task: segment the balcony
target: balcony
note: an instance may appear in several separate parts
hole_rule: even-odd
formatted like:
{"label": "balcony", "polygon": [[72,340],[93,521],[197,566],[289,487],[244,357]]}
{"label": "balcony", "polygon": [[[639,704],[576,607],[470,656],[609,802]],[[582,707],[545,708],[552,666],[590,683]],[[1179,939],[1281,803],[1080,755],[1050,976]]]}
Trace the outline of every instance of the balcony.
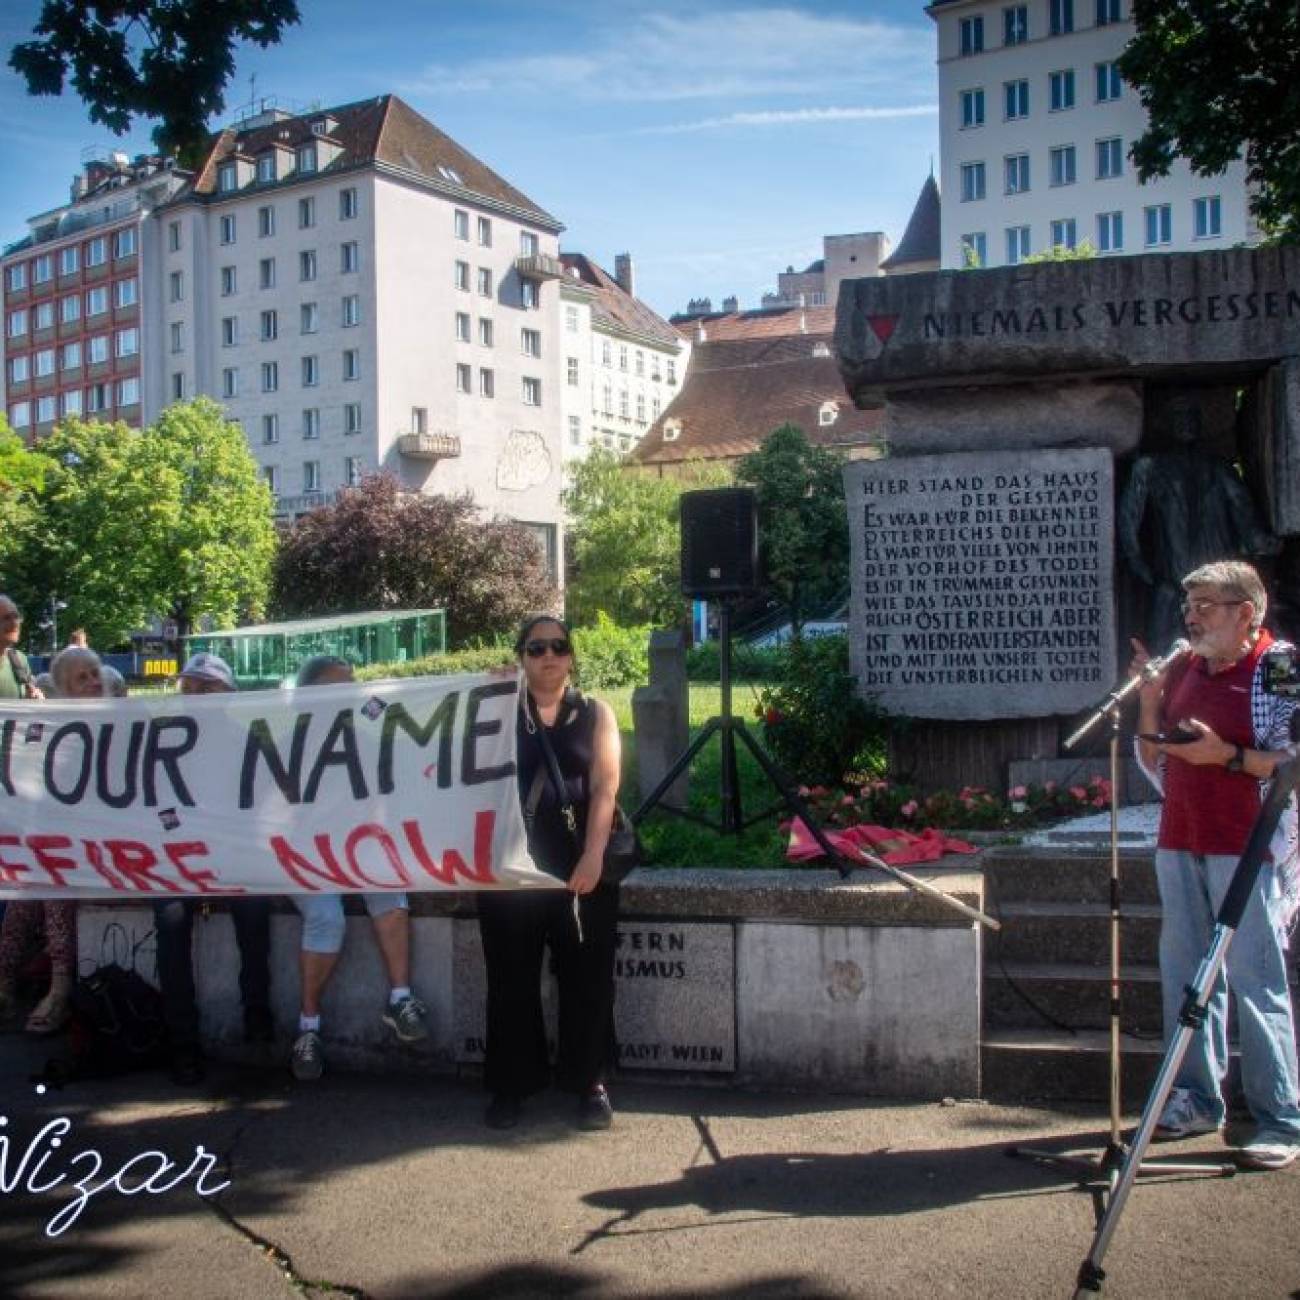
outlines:
{"label": "balcony", "polygon": [[338,496],[336,491],[310,490],[296,496],[277,495],[275,502],[275,514],[280,515],[297,515],[331,503]]}
{"label": "balcony", "polygon": [[461,442],[458,435],[447,433],[410,432],[399,434],[396,441],[399,454],[417,460],[436,461],[441,459],[459,457],[461,453]]}
{"label": "balcony", "polygon": [[514,265],[519,276],[539,281],[563,279],[565,274],[562,262],[557,258],[547,254],[537,253],[516,258]]}

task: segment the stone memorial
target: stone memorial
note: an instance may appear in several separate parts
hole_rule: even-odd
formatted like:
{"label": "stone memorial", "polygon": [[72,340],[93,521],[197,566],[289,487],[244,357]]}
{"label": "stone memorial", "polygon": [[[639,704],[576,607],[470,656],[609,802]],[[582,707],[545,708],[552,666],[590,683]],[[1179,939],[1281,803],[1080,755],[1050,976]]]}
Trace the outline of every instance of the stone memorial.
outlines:
{"label": "stone memorial", "polygon": [[851,646],[853,669],[865,694],[881,695],[890,710],[924,718],[981,719],[1063,713],[1083,708],[1109,686],[1116,653],[1112,606],[1113,494],[1111,457],[1103,450],[972,453],[854,462],[844,469],[852,548]]}

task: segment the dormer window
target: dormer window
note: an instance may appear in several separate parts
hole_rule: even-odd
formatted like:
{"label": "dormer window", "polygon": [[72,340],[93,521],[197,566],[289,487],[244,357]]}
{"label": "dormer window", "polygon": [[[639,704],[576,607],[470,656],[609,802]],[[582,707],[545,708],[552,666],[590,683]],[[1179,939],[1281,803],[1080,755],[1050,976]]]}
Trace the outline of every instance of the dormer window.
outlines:
{"label": "dormer window", "polygon": [[238,183],[237,165],[233,162],[228,162],[220,165],[218,169],[218,190],[222,193],[230,193],[236,191]]}
{"label": "dormer window", "polygon": [[315,143],[299,146],[296,152],[296,162],[297,170],[301,173],[315,173],[317,169],[317,153]]}
{"label": "dormer window", "polygon": [[825,427],[835,424],[838,417],[838,406],[836,402],[829,400],[822,403],[819,409],[819,425]]}
{"label": "dormer window", "polygon": [[440,176],[451,183],[458,185],[463,185],[464,183],[458,172],[454,168],[441,164],[437,164],[437,170]]}
{"label": "dormer window", "polygon": [[319,137],[327,136],[337,129],[337,121],[327,115],[314,119],[310,124],[310,128],[313,135]]}
{"label": "dormer window", "polygon": [[664,422],[662,433],[664,442],[674,441],[678,439],[682,430],[682,422],[678,419],[669,419]]}
{"label": "dormer window", "polygon": [[275,150],[268,150],[258,156],[256,163],[256,178],[259,183],[274,182],[277,178],[277,156]]}

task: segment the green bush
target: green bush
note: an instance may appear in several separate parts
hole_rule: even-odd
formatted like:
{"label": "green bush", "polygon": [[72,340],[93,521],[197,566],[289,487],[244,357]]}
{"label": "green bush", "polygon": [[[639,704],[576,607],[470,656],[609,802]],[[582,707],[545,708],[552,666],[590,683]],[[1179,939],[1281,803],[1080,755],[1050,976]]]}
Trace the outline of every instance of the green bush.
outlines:
{"label": "green bush", "polygon": [[[759,647],[733,642],[731,661],[732,680],[774,682],[781,680],[785,675],[788,659],[788,649],[784,647]],[[707,641],[688,649],[686,660],[688,681],[714,683],[720,680],[720,646],[718,641]]]}
{"label": "green bush", "polygon": [[372,664],[357,670],[356,676],[359,681],[431,675],[450,675],[485,671],[513,661],[513,650],[509,645],[503,643],[461,650],[404,661]]}
{"label": "green bush", "polygon": [[651,627],[647,625],[621,627],[602,611],[598,611],[596,626],[578,628],[573,631],[577,683],[582,689],[591,691],[645,683],[648,679],[648,645]]}
{"label": "green bush", "polygon": [[837,784],[849,769],[878,766],[884,753],[884,713],[862,701],[850,670],[847,637],[828,636],[795,641],[786,649],[787,665],[785,679],[759,692],[758,712],[768,750],[792,777],[807,784]]}

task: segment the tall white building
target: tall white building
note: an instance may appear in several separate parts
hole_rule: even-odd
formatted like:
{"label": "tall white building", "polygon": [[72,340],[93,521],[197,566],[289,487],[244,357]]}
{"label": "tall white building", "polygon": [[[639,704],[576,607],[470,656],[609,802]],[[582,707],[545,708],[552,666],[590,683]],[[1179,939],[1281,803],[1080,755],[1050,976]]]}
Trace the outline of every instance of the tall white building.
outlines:
{"label": "tall white building", "polygon": [[1167,178],[1140,185],[1127,153],[1148,120],[1134,91],[1122,82],[1115,62],[1134,33],[1127,0],[1033,0],[1012,5],[976,0],[933,0],[927,11],[936,24],[940,114],[943,268],[1008,265],[1056,246],[1074,247],[1087,241],[1101,255],[1229,247],[1256,237],[1248,212],[1244,164],[1236,162],[1217,177],[1198,177],[1180,160]]}
{"label": "tall white building", "polygon": [[145,418],[173,401],[208,393],[239,421],[285,515],[312,508],[376,469],[390,470],[411,491],[472,494],[480,508],[535,526],[555,570],[560,552],[561,390],[559,222],[393,95],[295,116],[272,108],[219,133],[190,185],[153,215],[159,235],[145,246],[144,333],[161,353],[161,364],[146,371]]}

